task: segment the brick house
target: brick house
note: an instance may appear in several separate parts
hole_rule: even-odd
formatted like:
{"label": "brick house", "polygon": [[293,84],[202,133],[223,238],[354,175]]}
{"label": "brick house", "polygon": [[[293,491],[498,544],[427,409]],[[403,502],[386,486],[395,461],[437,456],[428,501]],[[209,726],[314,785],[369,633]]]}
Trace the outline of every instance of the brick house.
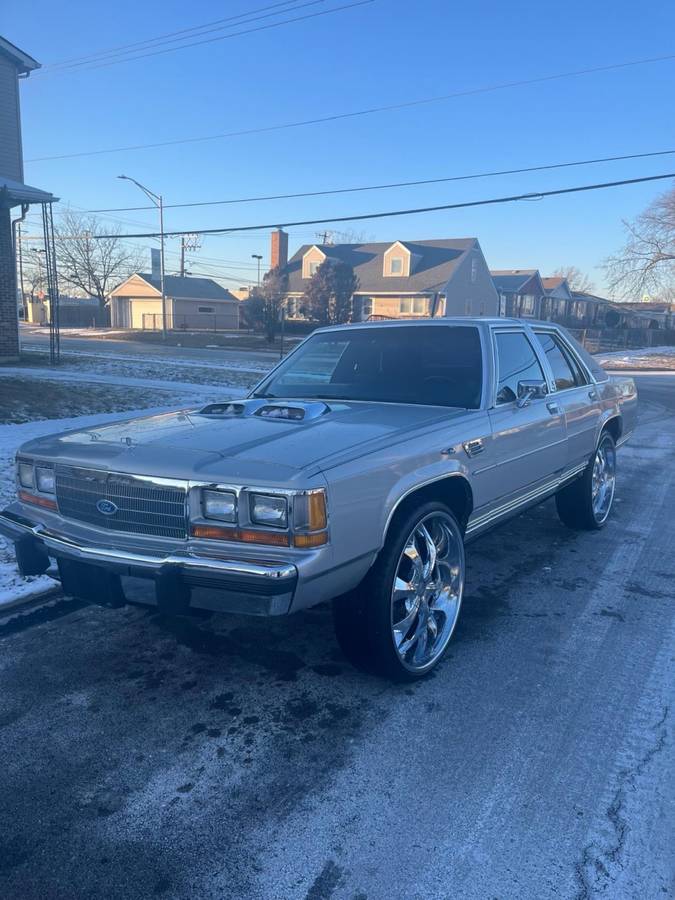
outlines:
{"label": "brick house", "polygon": [[[19,359],[18,310],[18,296],[16,275],[15,236],[16,223],[22,220],[31,204],[50,204],[56,200],[51,194],[24,184],[24,178],[18,79],[26,77],[39,66],[38,62],[0,36],[0,360],[7,361]],[[19,207],[19,213],[13,220],[12,210]]]}
{"label": "brick house", "polygon": [[498,297],[478,241],[474,238],[344,244],[322,244],[304,245],[288,260],[288,237],[284,231],[278,230],[272,233],[271,266],[280,268],[288,277],[286,305],[289,318],[303,318],[302,299],[313,273],[326,260],[342,261],[350,266],[359,280],[359,286],[353,297],[353,321],[363,321],[374,318],[429,317],[434,309],[437,315],[480,315],[493,316],[498,314]]}

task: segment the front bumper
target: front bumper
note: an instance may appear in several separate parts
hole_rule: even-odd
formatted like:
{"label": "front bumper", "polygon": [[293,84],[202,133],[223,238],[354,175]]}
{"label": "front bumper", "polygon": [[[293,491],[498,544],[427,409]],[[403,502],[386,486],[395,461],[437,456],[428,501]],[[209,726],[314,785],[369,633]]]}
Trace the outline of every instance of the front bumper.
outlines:
{"label": "front bumper", "polygon": [[[18,565],[27,574],[39,574],[48,570],[50,558],[81,564],[82,571],[102,570],[115,576],[154,580],[156,600],[159,606],[173,593],[188,598],[186,604],[226,612],[259,615],[281,615],[290,611],[298,579],[297,567],[289,562],[233,559],[183,553],[139,552],[104,547],[57,534],[44,525],[36,525],[19,515],[7,510],[0,514],[0,533],[16,543]],[[208,601],[199,602],[199,594],[210,594]]]}

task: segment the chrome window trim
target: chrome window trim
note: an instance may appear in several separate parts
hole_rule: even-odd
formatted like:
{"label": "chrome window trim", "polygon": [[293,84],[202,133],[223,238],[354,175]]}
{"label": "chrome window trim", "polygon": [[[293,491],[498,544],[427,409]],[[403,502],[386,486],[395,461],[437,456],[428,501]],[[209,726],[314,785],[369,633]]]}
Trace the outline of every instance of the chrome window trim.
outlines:
{"label": "chrome window trim", "polygon": [[[492,352],[492,363],[493,379],[491,403],[488,409],[504,409],[517,406],[517,399],[506,403],[497,403],[496,399],[499,383],[499,371],[496,336],[500,333],[520,333],[525,336],[542,371],[542,375],[550,390],[550,371],[546,360],[546,366],[542,365],[542,359],[533,341],[533,336],[528,333],[528,325],[524,324],[520,325],[490,325]],[[540,400],[545,401],[546,397]]]}
{"label": "chrome window trim", "polygon": [[559,339],[565,351],[572,356],[573,361],[577,363],[582,374],[586,379],[586,383],[579,385],[575,385],[569,388],[558,389],[555,384],[553,373],[542,347],[540,348],[546,365],[547,377],[549,381],[549,392],[558,396],[574,390],[587,389],[589,386],[597,383],[592,378],[586,367],[558,329],[550,327],[546,327],[530,326],[534,336],[536,337],[537,333],[549,334]]}

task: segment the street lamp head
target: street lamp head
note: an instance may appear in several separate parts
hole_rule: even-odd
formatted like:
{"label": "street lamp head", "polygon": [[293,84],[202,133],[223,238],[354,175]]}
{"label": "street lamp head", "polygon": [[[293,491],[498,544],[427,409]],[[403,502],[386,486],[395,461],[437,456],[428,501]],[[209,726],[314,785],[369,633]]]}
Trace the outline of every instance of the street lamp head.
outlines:
{"label": "street lamp head", "polygon": [[128,176],[124,175],[120,175],[116,176],[118,179],[129,180]]}

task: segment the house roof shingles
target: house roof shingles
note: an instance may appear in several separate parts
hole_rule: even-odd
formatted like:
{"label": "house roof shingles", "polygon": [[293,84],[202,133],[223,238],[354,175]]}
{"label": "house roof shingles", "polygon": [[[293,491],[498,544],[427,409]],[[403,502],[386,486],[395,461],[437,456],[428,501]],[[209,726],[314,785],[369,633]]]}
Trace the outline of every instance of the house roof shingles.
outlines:
{"label": "house roof shingles", "polygon": [[[229,300],[236,303],[240,302],[229,291],[211,279],[207,278],[172,276],[164,276],[164,286],[166,295],[175,299],[220,300]],[[151,274],[143,273],[137,274],[158,291],[160,291],[160,280],[152,278]]]}
{"label": "house roof shingles", "polygon": [[479,246],[476,238],[412,241],[399,241],[412,255],[412,273],[409,277],[401,276],[384,276],[383,254],[397,242],[387,242],[331,245],[319,244],[305,244],[289,260],[285,270],[288,275],[288,291],[292,293],[303,293],[309,280],[302,278],[302,261],[306,252],[315,246],[329,258],[343,261],[351,266],[359,280],[359,293],[408,293],[431,292],[442,290],[470,251]]}

